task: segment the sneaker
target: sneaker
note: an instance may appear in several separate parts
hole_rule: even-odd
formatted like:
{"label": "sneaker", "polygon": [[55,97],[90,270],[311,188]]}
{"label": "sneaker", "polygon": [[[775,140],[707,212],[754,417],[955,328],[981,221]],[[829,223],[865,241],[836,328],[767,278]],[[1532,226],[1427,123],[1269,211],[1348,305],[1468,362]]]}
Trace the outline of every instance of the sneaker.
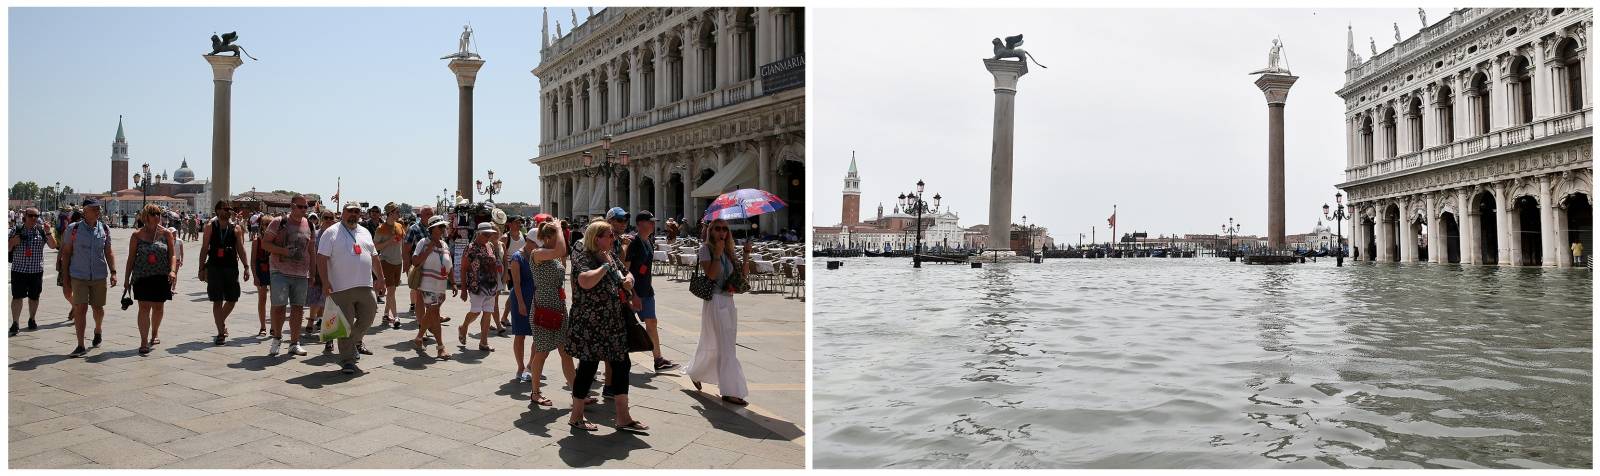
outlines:
{"label": "sneaker", "polygon": [[374,355],[371,351],[366,348],[364,344],[359,344],[357,347],[357,352],[362,355]]}
{"label": "sneaker", "polygon": [[273,338],[270,345],[269,349],[268,356],[275,356],[279,355],[281,343],[281,338]]}
{"label": "sneaker", "polygon": [[341,372],[345,374],[354,374],[360,372],[360,369],[353,363],[346,363],[342,365]]}
{"label": "sneaker", "polygon": [[673,369],[678,367],[680,365],[664,358],[657,358],[655,361],[655,370],[659,372]]}
{"label": "sneaker", "polygon": [[91,347],[98,348],[102,342],[102,336],[100,332],[96,332],[93,338],[91,343]]}
{"label": "sneaker", "polygon": [[531,383],[531,372],[524,371],[519,374],[518,379],[518,383]]}
{"label": "sneaker", "polygon": [[19,331],[18,323],[13,322],[9,329],[9,336],[16,336]]}
{"label": "sneaker", "polygon": [[297,343],[293,343],[290,347],[289,353],[292,355],[303,356],[307,355],[307,352],[303,349],[301,345]]}
{"label": "sneaker", "polygon": [[332,353],[334,350],[334,341],[327,341],[324,346],[323,353],[326,354]]}
{"label": "sneaker", "polygon": [[39,329],[35,321],[35,319],[30,317],[28,324],[27,329],[31,331]]}
{"label": "sneaker", "polygon": [[80,344],[76,348],[73,352],[69,354],[69,358],[76,358],[81,357],[87,354],[87,351],[84,346]]}

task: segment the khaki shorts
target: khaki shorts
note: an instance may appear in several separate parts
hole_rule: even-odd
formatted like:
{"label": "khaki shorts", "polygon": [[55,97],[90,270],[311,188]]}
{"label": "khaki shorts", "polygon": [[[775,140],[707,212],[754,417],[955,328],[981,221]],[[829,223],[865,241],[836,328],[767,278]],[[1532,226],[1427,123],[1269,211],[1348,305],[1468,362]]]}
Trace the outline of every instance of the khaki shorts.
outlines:
{"label": "khaki shorts", "polygon": [[85,304],[96,307],[103,307],[106,301],[107,283],[106,279],[96,280],[82,280],[73,278],[69,278],[71,282],[71,303],[75,305],[83,305]]}
{"label": "khaki shorts", "polygon": [[397,287],[400,283],[400,270],[401,266],[398,264],[392,264],[385,262],[381,262],[381,267],[384,279],[384,283],[386,287]]}

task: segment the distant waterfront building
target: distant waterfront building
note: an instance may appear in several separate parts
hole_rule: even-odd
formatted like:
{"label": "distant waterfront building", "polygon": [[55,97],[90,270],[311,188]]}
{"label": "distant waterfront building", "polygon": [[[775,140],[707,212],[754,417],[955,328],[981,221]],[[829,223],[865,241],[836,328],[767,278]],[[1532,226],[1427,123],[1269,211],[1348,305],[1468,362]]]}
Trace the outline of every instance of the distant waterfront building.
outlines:
{"label": "distant waterfront building", "polygon": [[165,172],[157,173],[168,177],[160,183],[152,183],[148,190],[149,200],[145,200],[145,194],[132,179],[132,173],[142,173],[142,167],[138,170],[130,170],[129,148],[122,119],[119,115],[118,125],[112,146],[111,167],[111,192],[84,194],[68,203],[81,203],[82,198],[92,197],[104,202],[104,208],[107,214],[136,214],[141,203],[152,202],[169,210],[180,212],[199,211],[210,212],[212,208],[210,201],[211,188],[209,180],[196,180],[194,173],[188,166],[185,158],[178,169],[168,176]]}
{"label": "distant waterfront building", "polygon": [[1353,31],[1348,40],[1346,83],[1337,93],[1345,100],[1348,144],[1346,181],[1337,186],[1346,192],[1354,214],[1352,240],[1362,260],[1568,267],[1572,264],[1570,244],[1576,241],[1593,250],[1592,199],[1593,177],[1593,118],[1589,50],[1592,8],[1462,8],[1365,62],[1354,54]]}
{"label": "distant waterfront building", "polygon": [[112,145],[111,166],[110,191],[122,190],[128,188],[128,182],[130,177],[129,164],[128,145],[125,138],[122,120],[122,116],[119,115],[117,131]]}
{"label": "distant waterfront building", "polygon": [[[759,217],[761,229],[773,232],[805,226],[805,94],[804,7],[609,7],[597,11],[573,29],[553,39],[546,30],[541,35],[540,64],[531,71],[539,79],[540,153],[530,161],[539,168],[541,208],[560,217],[573,219],[602,215],[610,206],[653,210],[658,218],[680,217],[697,224],[713,197],[741,187],[770,191],[787,202],[787,209]],[[608,152],[617,155],[610,176],[602,172]]]}
{"label": "distant waterfront building", "polygon": [[[844,179],[842,221],[839,225],[812,227],[812,245],[822,249],[899,250],[911,250],[916,245],[917,216],[903,212],[896,204],[887,215],[881,202],[878,206],[876,218],[864,221],[859,220],[860,178],[855,160],[852,156],[851,165]],[[945,208],[921,215],[924,250],[959,249],[965,247],[965,230],[959,226],[959,215]]]}

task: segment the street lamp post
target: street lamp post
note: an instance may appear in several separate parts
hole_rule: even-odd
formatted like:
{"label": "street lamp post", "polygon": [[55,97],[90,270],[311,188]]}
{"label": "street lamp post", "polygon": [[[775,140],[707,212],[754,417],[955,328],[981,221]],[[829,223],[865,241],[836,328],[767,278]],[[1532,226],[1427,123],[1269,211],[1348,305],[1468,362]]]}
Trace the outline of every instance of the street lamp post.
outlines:
{"label": "street lamp post", "polygon": [[601,142],[601,153],[597,164],[595,155],[589,150],[582,153],[584,165],[586,169],[586,175],[591,175],[595,173],[599,173],[605,176],[605,202],[608,207],[612,205],[610,192],[613,187],[611,181],[614,174],[618,168],[629,166],[630,153],[625,149],[615,153],[611,149],[613,137],[609,134],[602,137]]}
{"label": "street lamp post", "polygon": [[913,252],[913,262],[914,268],[920,268],[920,252],[923,235],[922,228],[922,213],[936,211],[942,197],[936,193],[932,205],[922,199],[925,185],[922,180],[918,180],[915,191],[910,193],[902,194],[898,197],[901,201],[902,208],[909,213],[915,213],[916,219],[915,226],[916,234]]}
{"label": "street lamp post", "polygon": [[1230,261],[1237,261],[1237,255],[1234,244],[1234,236],[1238,231],[1241,224],[1236,224],[1231,216],[1227,225],[1223,225],[1223,231],[1228,237],[1227,241],[1228,245],[1228,254]]}
{"label": "street lamp post", "polygon": [[1323,210],[1325,216],[1336,221],[1336,266],[1342,267],[1342,264],[1345,252],[1344,247],[1344,241],[1342,235],[1342,220],[1347,217],[1346,208],[1342,201],[1342,192],[1336,192],[1336,206],[1330,215],[1330,206],[1324,203]]}
{"label": "street lamp post", "polygon": [[486,184],[482,179],[475,182],[478,193],[486,195],[488,203],[493,203],[493,196],[498,193],[502,188],[502,181],[494,179],[494,171],[488,170],[488,176],[489,182]]}

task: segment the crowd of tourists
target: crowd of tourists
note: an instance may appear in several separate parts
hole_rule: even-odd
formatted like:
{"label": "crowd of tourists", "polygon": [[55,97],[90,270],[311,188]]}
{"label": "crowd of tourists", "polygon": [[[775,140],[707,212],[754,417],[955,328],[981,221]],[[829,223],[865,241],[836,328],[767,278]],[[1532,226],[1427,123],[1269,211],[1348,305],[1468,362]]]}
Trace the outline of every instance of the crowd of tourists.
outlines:
{"label": "crowd of tourists", "polygon": [[[569,425],[584,432],[598,429],[584,417],[584,406],[600,403],[590,390],[603,374],[601,396],[615,404],[619,431],[643,432],[649,428],[628,413],[630,353],[649,351],[656,373],[680,367],[661,355],[653,275],[657,240],[677,241],[683,228],[673,220],[660,230],[651,211],[630,214],[619,206],[590,222],[574,224],[545,214],[506,217],[483,204],[459,204],[451,210],[420,209],[415,217],[403,217],[394,202],[382,207],[346,202],[336,212],[296,194],[287,212],[274,214],[237,209],[225,201],[217,202],[208,219],[168,214],[155,204],[144,207],[134,218],[136,225],[120,260],[99,202],[86,199],[76,215],[62,220],[29,208],[18,215],[9,235],[12,296],[11,336],[18,335],[22,304],[29,308],[26,330],[35,331],[46,247],[56,250],[57,285],[68,302],[77,344],[68,356],[81,357],[100,347],[108,292],[123,282],[122,310],[137,305],[138,353],[145,356],[161,345],[161,319],[182,278],[204,281],[216,329],[213,345],[228,343],[230,318],[245,282],[256,287],[259,339],[266,343],[266,356],[304,356],[307,340],[318,339],[324,321],[345,320],[348,336],[324,342],[323,353],[336,353],[341,373],[358,375],[361,355],[372,355],[363,339],[375,324],[400,330],[399,287],[409,290],[408,311],[418,327],[411,346],[441,361],[453,358],[441,325],[452,320],[440,308],[450,298],[469,304],[454,337],[465,352],[476,322],[476,352],[495,352],[491,339],[511,333],[516,380],[529,385],[532,406],[549,407],[555,403],[540,390],[546,363],[554,358],[572,398]],[[736,245],[726,221],[700,223],[698,267],[713,291],[702,297],[702,329],[696,352],[683,371],[699,390],[703,382],[718,385],[723,401],[744,406],[748,390],[737,355],[737,310],[734,300],[749,270],[751,244]],[[184,241],[198,247],[198,261],[183,275]]]}

